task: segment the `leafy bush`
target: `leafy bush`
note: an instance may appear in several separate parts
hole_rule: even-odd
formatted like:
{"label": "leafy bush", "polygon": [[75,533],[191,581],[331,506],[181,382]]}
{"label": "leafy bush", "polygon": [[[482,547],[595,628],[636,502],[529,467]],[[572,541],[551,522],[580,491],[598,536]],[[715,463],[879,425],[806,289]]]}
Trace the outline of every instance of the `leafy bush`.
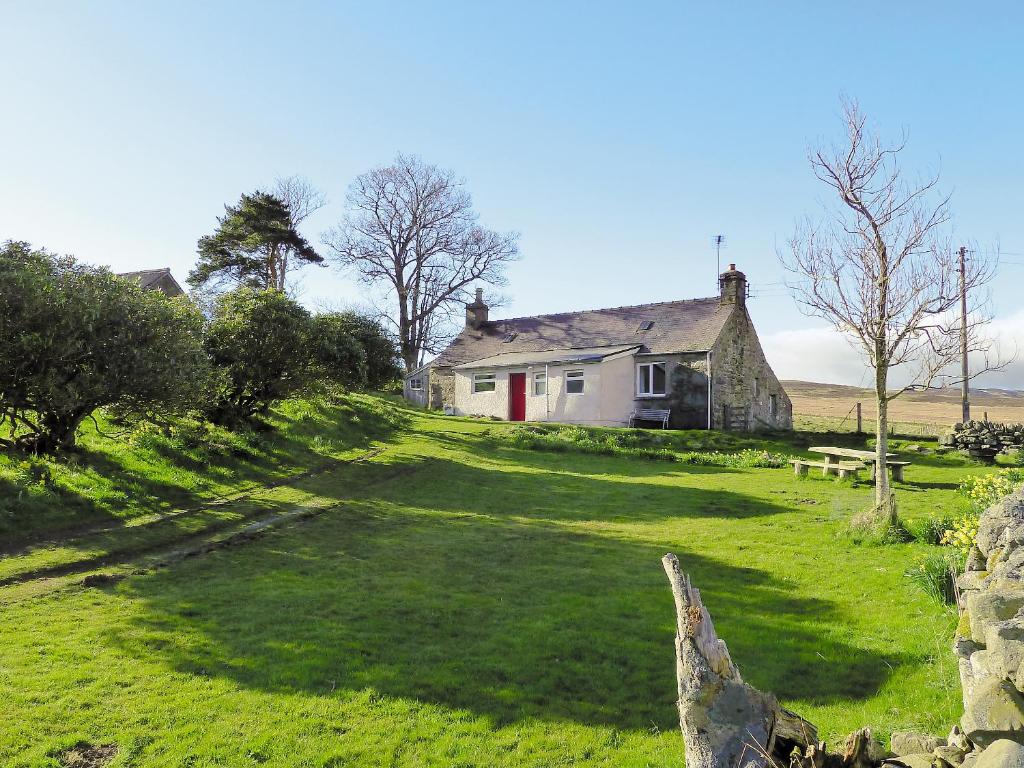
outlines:
{"label": "leafy bush", "polygon": [[318,378],[326,383],[339,385],[345,389],[354,390],[362,389],[366,385],[368,378],[368,357],[367,352],[360,340],[353,334],[351,325],[343,313],[324,313],[312,317],[311,342],[311,351]]}
{"label": "leafy bush", "polygon": [[215,424],[236,425],[248,423],[281,400],[306,389],[316,380],[310,347],[311,317],[304,307],[277,290],[255,291],[246,287],[219,296],[216,300],[205,340],[205,347],[218,374],[216,395],[206,414]]}
{"label": "leafy bush", "polygon": [[963,566],[963,561],[959,556],[948,551],[939,550],[920,557],[914,565],[905,572],[905,576],[926,593],[941,602],[952,605],[955,601],[955,591],[954,584],[955,576]]}
{"label": "leafy bush", "polygon": [[202,345],[202,315],[185,299],[170,299],[158,292],[146,291],[106,270],[80,264],[70,257],[59,257],[21,242],[7,242],[0,250],[0,425],[9,427],[9,438],[0,442],[43,454],[74,446],[77,427],[99,407],[116,405],[125,413],[173,412],[187,409],[200,399],[209,381],[209,367]]}
{"label": "leafy bush", "polygon": [[[316,316],[314,333],[324,333],[327,339],[339,339],[346,336],[355,340],[363,350],[365,361],[361,385],[374,390],[382,390],[400,378],[402,372],[397,363],[397,350],[394,340],[377,320],[353,311],[324,313]],[[329,348],[323,362],[331,363]],[[340,364],[345,365],[343,351]]]}

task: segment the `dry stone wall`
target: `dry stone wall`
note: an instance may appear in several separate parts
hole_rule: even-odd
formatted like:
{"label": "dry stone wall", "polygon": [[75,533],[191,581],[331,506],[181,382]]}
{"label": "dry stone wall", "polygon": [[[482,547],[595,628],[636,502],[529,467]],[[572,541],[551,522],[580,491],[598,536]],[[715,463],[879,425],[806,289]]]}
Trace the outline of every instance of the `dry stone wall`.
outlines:
{"label": "dry stone wall", "polygon": [[964,574],[958,580],[963,610],[954,646],[958,658],[965,710],[961,725],[964,735],[974,747],[964,760],[965,767],[978,760],[978,766],[997,765],[993,761],[998,756],[1024,765],[1024,609],[1024,492],[1016,492],[988,508],[980,518],[975,550],[971,554]]}
{"label": "dry stone wall", "polygon": [[975,547],[969,557],[965,571],[957,580],[962,611],[954,643],[954,651],[958,659],[965,713],[946,740],[916,734],[893,733],[891,745],[898,757],[888,762],[913,768],[1024,768],[1024,585],[1024,492],[1016,492],[990,507],[981,515]]}

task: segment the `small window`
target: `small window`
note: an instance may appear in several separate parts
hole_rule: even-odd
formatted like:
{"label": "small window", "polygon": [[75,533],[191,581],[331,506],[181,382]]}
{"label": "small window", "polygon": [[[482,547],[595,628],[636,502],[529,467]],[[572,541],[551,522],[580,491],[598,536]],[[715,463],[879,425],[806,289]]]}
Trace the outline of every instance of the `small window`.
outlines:
{"label": "small window", "polygon": [[640,332],[650,330],[653,326],[654,322],[648,320],[646,321],[642,321],[639,326],[636,332]]}
{"label": "small window", "polygon": [[769,397],[769,415],[773,418],[777,417],[778,411],[777,395],[771,394]]}
{"label": "small window", "polygon": [[496,373],[489,373],[485,374],[473,374],[473,393],[494,392],[496,388]]}
{"label": "small window", "polygon": [[516,337],[518,333],[512,332],[505,334],[502,340],[502,343],[509,343],[513,341]]}
{"label": "small window", "polygon": [[542,372],[540,373],[535,373],[533,379],[533,394],[536,396],[541,396],[546,395],[546,374]]}
{"label": "small window", "polygon": [[418,377],[413,377],[409,381],[410,390],[415,391],[421,391],[423,386],[422,378]]}
{"label": "small window", "polygon": [[666,395],[667,375],[667,366],[665,362],[640,363],[637,367],[637,395],[643,397],[659,397]]}
{"label": "small window", "polygon": [[759,379],[755,377],[753,381],[753,393],[755,398],[759,396],[760,392],[760,384]]}
{"label": "small window", "polygon": [[580,394],[584,392],[584,372],[581,370],[573,370],[565,372],[565,392],[568,394]]}

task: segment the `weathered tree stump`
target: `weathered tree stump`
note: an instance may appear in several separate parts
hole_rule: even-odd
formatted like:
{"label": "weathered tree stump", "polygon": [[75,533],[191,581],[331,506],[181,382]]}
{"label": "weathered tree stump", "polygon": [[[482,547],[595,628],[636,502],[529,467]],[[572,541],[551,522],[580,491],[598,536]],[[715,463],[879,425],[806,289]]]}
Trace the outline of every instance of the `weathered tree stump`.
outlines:
{"label": "weathered tree stump", "polygon": [[[679,719],[685,744],[687,768],[764,768],[770,762],[788,767],[796,749],[798,756],[809,755],[808,765],[817,765],[824,760],[824,745],[817,744],[817,730],[812,724],[780,706],[773,696],[744,683],[724,641],[719,638],[698,591],[681,571],[678,559],[674,554],[667,554],[661,559],[674,596],[677,621],[676,650]],[[821,756],[814,760],[815,751]]]}

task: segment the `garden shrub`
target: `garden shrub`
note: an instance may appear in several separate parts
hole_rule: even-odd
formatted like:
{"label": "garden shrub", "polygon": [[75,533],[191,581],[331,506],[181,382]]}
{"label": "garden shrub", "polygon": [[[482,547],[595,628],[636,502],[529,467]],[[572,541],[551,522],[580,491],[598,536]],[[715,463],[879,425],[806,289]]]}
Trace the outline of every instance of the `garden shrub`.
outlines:
{"label": "garden shrub", "polygon": [[154,414],[185,411],[203,397],[209,382],[209,365],[202,346],[202,315],[186,298],[171,299],[156,291],[146,291],[103,268],[86,266],[69,257],[59,257],[21,242],[8,242],[0,248],[0,423],[9,433],[0,443],[39,453],[51,453],[74,446],[77,427],[98,408],[116,405],[123,414]]}
{"label": "garden shrub", "polygon": [[308,389],[315,380],[314,366],[310,349],[311,317],[303,307],[283,293],[275,290],[257,291],[247,288],[240,288],[217,297],[205,339],[205,347],[216,370],[216,394],[206,414],[215,423],[227,426],[243,425],[252,422],[256,416],[265,414],[275,403]]}
{"label": "garden shrub", "polygon": [[313,337],[320,342],[315,346],[317,359],[325,376],[329,379],[350,388],[384,389],[401,379],[401,370],[397,363],[397,348],[393,339],[378,321],[366,315],[350,311],[320,313],[313,318]]}

